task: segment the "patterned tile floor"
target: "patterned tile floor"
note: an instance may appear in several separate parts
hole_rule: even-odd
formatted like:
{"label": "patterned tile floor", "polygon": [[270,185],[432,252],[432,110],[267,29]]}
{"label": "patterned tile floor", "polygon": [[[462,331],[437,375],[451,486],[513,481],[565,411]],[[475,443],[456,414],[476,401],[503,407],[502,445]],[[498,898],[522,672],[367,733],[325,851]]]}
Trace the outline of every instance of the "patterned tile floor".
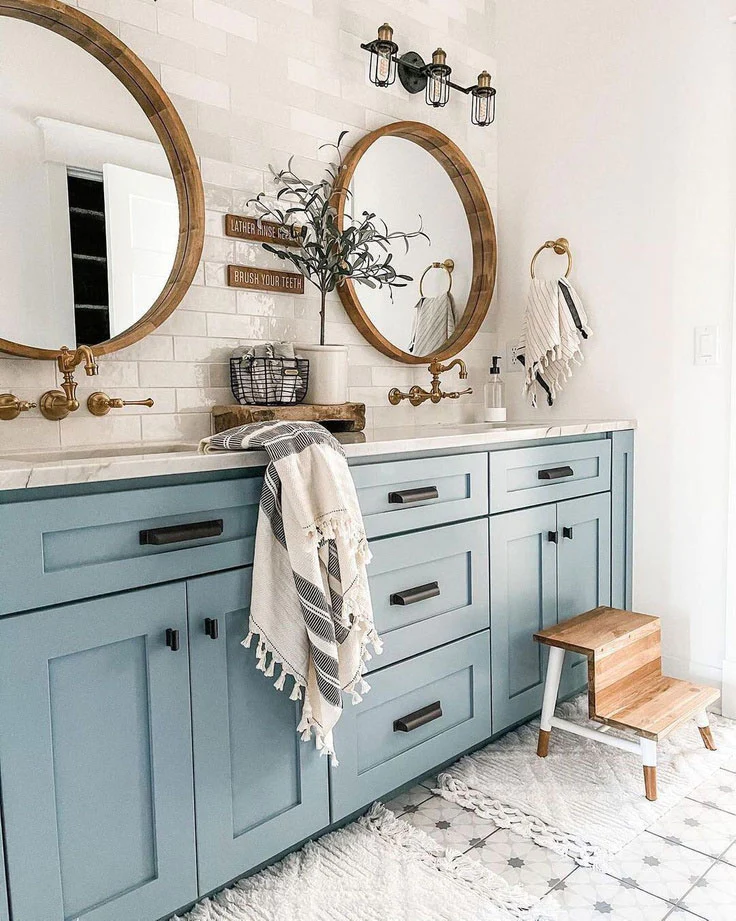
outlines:
{"label": "patterned tile floor", "polygon": [[437,842],[478,860],[512,884],[517,884],[543,899],[555,899],[560,907],[559,921],[736,921],[736,760],[710,778],[622,850],[603,873],[579,867],[569,858],[560,856],[431,793],[432,781],[428,780],[386,804],[388,808],[432,836]]}

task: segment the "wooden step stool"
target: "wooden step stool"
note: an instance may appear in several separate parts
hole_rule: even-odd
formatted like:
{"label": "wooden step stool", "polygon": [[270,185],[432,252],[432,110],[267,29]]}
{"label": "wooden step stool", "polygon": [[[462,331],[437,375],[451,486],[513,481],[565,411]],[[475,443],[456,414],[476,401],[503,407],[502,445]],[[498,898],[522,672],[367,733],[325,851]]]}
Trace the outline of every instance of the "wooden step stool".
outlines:
{"label": "wooden step stool", "polygon": [[[716,750],[705,708],[721,696],[716,689],[662,675],[660,618],[606,607],[600,607],[533,635],[535,640],[550,647],[544,693],[537,753],[541,757],[547,757],[552,727],[560,729],[640,755],[642,759],[647,800],[656,800],[657,743],[690,718],[695,720],[706,748]],[[588,700],[589,718],[604,724],[605,728],[596,730],[554,716],[565,651],[577,652],[588,657]],[[640,737],[638,742],[606,734],[608,727],[631,730]]]}

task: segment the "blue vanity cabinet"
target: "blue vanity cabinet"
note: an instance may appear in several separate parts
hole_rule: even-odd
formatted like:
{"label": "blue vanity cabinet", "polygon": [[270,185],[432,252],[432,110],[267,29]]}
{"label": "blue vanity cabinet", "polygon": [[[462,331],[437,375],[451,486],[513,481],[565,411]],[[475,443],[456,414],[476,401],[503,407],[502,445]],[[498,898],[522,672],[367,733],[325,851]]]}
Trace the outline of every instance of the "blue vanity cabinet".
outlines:
{"label": "blue vanity cabinet", "polygon": [[498,515],[490,520],[491,673],[492,681],[492,728],[494,733],[527,718],[540,707],[546,664],[546,649],[532,640],[534,631],[554,625],[557,621],[557,599],[556,546],[550,538],[557,530],[557,514],[555,504]]}
{"label": "blue vanity cabinet", "polygon": [[[611,604],[611,497],[610,492],[559,503],[557,507],[557,524],[559,539],[557,548],[558,586],[557,593],[557,621],[563,621],[599,606]],[[560,690],[561,698],[587,685],[587,658],[574,653],[566,653]]]}
{"label": "blue vanity cabinet", "polygon": [[200,895],[209,892],[329,825],[327,758],[321,758],[313,743],[302,743],[296,729],[300,717],[301,703],[289,700],[292,682],[288,677],[285,691],[278,692],[256,667],[255,648],[245,649],[241,643],[248,632],[248,612],[251,590],[251,569],[241,569],[189,581],[187,585],[190,640],[193,737],[199,883]]}
{"label": "blue vanity cabinet", "polygon": [[197,896],[185,586],[172,584],[0,619],[0,761],[11,916],[18,921],[119,921],[124,918],[154,921]]}
{"label": "blue vanity cabinet", "polygon": [[7,889],[5,871],[5,865],[3,843],[2,823],[0,821],[0,921],[9,921],[8,905],[7,898]]}
{"label": "blue vanity cabinet", "polygon": [[[604,604],[611,604],[611,494],[608,492],[498,515],[490,520],[493,733],[498,732],[526,719],[540,709],[546,670],[546,649],[532,640],[534,632]],[[567,653],[560,691],[561,698],[584,688],[587,680],[585,657]]]}

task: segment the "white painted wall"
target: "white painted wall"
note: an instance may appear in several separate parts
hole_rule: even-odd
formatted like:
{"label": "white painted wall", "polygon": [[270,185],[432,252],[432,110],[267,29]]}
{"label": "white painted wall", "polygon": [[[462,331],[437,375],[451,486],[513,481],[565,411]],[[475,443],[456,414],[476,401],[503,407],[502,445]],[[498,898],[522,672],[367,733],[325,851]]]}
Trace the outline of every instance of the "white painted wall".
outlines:
{"label": "white painted wall", "polygon": [[[635,516],[635,607],[662,615],[667,665],[672,673],[719,681],[724,651],[730,355],[735,224],[734,56],[736,0],[561,0],[498,0],[500,285],[498,295],[501,341],[516,337],[525,301],[531,255],[544,240],[563,235],[570,239],[576,263],[572,279],[586,304],[595,336],[585,347],[587,359],[553,409],[529,410],[520,399],[521,374],[508,375],[510,416],[544,418],[630,416],[638,418]],[[720,366],[709,368],[693,366],[693,327],[718,324],[724,349]],[[553,256],[545,255],[545,270],[553,269]]]}

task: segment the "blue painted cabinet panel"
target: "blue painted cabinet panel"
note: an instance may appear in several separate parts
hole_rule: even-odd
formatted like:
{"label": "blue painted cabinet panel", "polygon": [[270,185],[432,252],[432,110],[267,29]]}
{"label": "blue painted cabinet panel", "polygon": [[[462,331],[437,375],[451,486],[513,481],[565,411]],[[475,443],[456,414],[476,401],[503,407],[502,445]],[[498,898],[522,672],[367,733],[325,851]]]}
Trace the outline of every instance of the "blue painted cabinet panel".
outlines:
{"label": "blue painted cabinet panel", "polygon": [[9,917],[7,897],[7,890],[5,870],[5,865],[3,843],[2,825],[0,821],[0,921],[9,921]]}
{"label": "blue painted cabinet panel", "polygon": [[[369,661],[369,670],[373,670],[489,627],[488,580],[488,534],[485,520],[475,520],[435,529],[428,533],[403,535],[371,541],[372,561],[368,569],[375,623],[383,641],[383,654]],[[412,590],[429,586],[428,597],[413,600]]]}
{"label": "blue painted cabinet panel", "polygon": [[[261,477],[245,477],[238,480],[144,489],[0,505],[0,615],[158,583],[252,563]],[[184,532],[176,542],[158,544],[141,542],[140,532],[212,521],[222,520],[222,533],[209,537],[191,538]]]}
{"label": "blue painted cabinet panel", "polygon": [[[12,917],[21,921],[119,921],[124,918],[153,921],[197,896],[185,586],[169,585],[0,620],[0,762]],[[178,630],[181,647],[176,653],[165,644],[166,629]]]}
{"label": "blue painted cabinet panel", "polygon": [[[558,503],[557,511],[559,539],[558,550],[558,623],[601,605],[611,605],[611,494],[606,493]],[[587,685],[587,657],[568,652],[566,656],[559,696],[566,696]]]}
{"label": "blue painted cabinet panel", "polygon": [[632,606],[633,518],[634,444],[634,431],[628,430],[612,433],[612,523],[611,527],[612,541],[612,607],[630,610]]}
{"label": "blue painted cabinet panel", "polygon": [[[337,821],[488,738],[490,734],[489,633],[485,631],[371,674],[370,681],[372,689],[358,706],[347,705],[335,731],[335,746],[340,762],[338,767],[330,767],[332,820]],[[436,718],[402,732],[396,722],[432,705]]]}
{"label": "blue painted cabinet panel", "polygon": [[556,545],[548,539],[557,529],[556,506],[550,505],[496,516],[490,520],[491,598],[491,658],[493,729],[494,734],[527,718],[540,707],[546,664],[546,649],[532,640],[533,632],[557,623]]}
{"label": "blue painted cabinet panel", "polygon": [[[352,466],[351,470],[369,538],[378,536],[423,528],[486,515],[488,511],[488,455],[484,453],[405,460]],[[429,493],[427,498],[405,496],[406,502],[391,501],[392,494],[435,489],[437,494]]]}
{"label": "blue painted cabinet panel", "polygon": [[[291,679],[287,679],[287,691],[278,691],[256,668],[255,649],[246,650],[241,644],[248,631],[247,622],[251,588],[251,570],[242,569],[190,581],[187,586],[191,652],[193,735],[200,895],[212,890],[329,825],[327,758],[320,758],[313,742],[304,744],[296,731],[302,703],[290,701]],[[205,618],[218,621],[217,639],[213,639],[205,631]]]}

